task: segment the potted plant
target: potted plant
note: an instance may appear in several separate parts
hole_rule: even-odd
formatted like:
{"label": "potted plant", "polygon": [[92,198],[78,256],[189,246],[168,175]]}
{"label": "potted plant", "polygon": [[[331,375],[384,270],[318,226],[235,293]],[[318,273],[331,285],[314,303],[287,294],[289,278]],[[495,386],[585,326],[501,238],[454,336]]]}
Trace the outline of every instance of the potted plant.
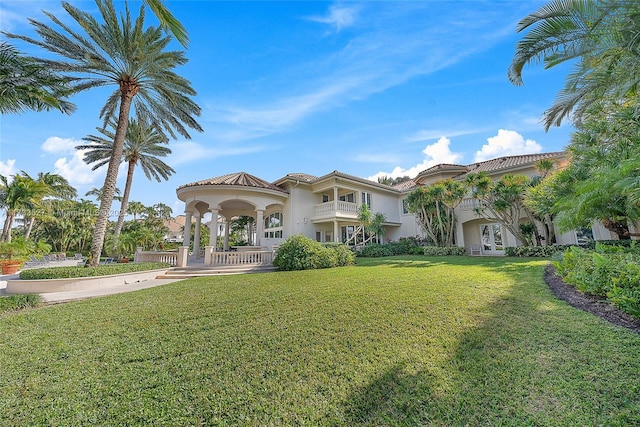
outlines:
{"label": "potted plant", "polygon": [[50,250],[50,246],[43,242],[37,242],[26,240],[23,238],[17,238],[9,242],[0,242],[0,266],[3,275],[16,273],[20,268],[29,255],[48,252]]}

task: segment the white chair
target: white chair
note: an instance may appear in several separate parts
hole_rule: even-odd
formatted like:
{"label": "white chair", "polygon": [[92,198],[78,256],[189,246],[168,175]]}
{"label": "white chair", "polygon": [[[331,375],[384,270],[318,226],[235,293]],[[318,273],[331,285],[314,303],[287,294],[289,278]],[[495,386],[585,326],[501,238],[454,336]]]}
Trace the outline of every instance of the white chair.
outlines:
{"label": "white chair", "polygon": [[482,250],[481,245],[471,245],[470,250],[470,255],[473,256],[478,255],[482,255]]}

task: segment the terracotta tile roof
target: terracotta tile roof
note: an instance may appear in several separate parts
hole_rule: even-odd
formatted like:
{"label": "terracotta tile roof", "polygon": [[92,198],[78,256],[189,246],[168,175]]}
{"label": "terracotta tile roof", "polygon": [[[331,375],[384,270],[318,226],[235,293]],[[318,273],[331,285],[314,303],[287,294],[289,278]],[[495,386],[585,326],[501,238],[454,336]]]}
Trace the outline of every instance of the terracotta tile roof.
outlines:
{"label": "terracotta tile roof", "polygon": [[417,182],[413,179],[411,179],[395,185],[392,188],[402,192],[405,191],[410,190],[418,186]]}
{"label": "terracotta tile roof", "polygon": [[285,179],[289,179],[298,180],[310,183],[318,179],[318,177],[309,174],[301,173],[289,173],[284,177],[277,181],[275,182],[279,182]]}
{"label": "terracotta tile roof", "polygon": [[481,162],[470,164],[467,168],[467,173],[488,172],[494,172],[506,169],[514,168],[520,166],[532,165],[539,160],[549,158],[558,158],[567,156],[565,152],[552,152],[550,153],[546,153],[512,156],[502,157]]}
{"label": "terracotta tile roof", "polygon": [[224,185],[260,188],[272,190],[286,193],[286,191],[279,187],[248,173],[242,172],[238,172],[195,182],[183,185],[178,188],[179,189],[187,187],[192,187],[204,185]]}

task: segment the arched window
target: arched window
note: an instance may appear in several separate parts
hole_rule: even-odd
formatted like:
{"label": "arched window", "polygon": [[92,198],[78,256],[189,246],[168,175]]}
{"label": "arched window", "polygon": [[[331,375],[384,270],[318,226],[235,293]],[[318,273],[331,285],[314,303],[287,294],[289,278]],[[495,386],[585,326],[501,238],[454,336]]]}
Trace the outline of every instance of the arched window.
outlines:
{"label": "arched window", "polygon": [[264,218],[264,238],[282,238],[283,234],[282,227],[283,229],[283,214],[280,212],[275,212],[271,214]]}

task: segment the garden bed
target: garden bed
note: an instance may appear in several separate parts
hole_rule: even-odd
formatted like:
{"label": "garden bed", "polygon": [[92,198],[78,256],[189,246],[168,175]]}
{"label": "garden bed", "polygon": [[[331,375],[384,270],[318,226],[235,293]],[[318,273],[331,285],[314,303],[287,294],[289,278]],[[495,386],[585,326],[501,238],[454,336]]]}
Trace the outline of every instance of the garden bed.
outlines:
{"label": "garden bed", "polygon": [[6,293],[11,294],[21,294],[44,293],[74,291],[90,289],[99,289],[149,280],[153,279],[167,271],[167,268],[158,269],[127,273],[98,276],[65,278],[55,279],[39,279],[29,280],[19,279],[7,281]]}

